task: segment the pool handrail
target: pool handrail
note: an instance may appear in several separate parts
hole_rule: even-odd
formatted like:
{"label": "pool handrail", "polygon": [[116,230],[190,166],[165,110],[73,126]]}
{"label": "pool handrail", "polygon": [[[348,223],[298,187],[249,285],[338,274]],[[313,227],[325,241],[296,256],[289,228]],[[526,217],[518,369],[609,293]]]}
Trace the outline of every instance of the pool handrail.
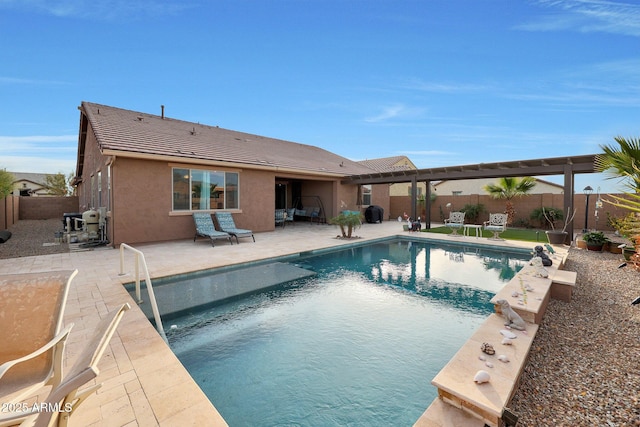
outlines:
{"label": "pool handrail", "polygon": [[124,275],[124,253],[126,248],[135,254],[135,259],[134,265],[135,271],[135,282],[136,300],[137,304],[142,304],[140,285],[140,258],[142,261],[142,266],[144,271],[146,287],[147,289],[154,318],[158,332],[168,345],[168,341],[162,323],[157,304],[144,254],[139,250],[125,243],[121,243],[119,247],[120,251],[120,270],[119,275]]}

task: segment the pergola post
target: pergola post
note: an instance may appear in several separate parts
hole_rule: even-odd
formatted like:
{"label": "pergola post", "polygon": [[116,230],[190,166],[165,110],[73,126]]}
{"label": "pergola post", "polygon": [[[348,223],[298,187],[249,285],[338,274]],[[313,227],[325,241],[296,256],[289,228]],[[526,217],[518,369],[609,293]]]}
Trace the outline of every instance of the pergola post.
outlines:
{"label": "pergola post", "polygon": [[[564,215],[571,216],[574,210],[574,173],[572,165],[568,164],[564,166]],[[574,235],[574,229],[573,218],[568,225],[566,230],[568,233],[569,244],[573,241]]]}

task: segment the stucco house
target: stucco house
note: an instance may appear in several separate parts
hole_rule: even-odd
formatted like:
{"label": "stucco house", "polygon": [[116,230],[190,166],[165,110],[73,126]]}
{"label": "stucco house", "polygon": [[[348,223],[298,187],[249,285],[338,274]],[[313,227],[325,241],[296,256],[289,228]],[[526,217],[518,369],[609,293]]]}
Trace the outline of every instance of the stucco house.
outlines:
{"label": "stucco house", "polygon": [[9,172],[14,176],[13,186],[14,194],[21,196],[50,196],[46,181],[48,174],[38,173]]}
{"label": "stucco house", "polygon": [[[477,179],[447,180],[441,181],[433,185],[437,195],[447,196],[456,195],[474,195],[478,194],[483,195],[487,194],[483,187],[488,184],[496,184],[498,180],[490,178],[481,178]],[[536,185],[529,194],[562,194],[564,190],[563,186],[551,182],[536,178]]]}
{"label": "stucco house", "polygon": [[192,215],[194,211],[214,212],[220,210],[232,212],[237,226],[258,232],[274,230],[274,209],[321,207],[323,218],[330,218],[345,209],[358,210],[358,186],[341,184],[345,176],[373,172],[366,166],[317,147],[165,117],[163,105],[159,115],[137,112],[83,101],[80,107],[80,118],[76,176],[73,183],[77,188],[80,210],[97,209],[106,217],[106,236],[111,245],[192,238],[195,230]]}

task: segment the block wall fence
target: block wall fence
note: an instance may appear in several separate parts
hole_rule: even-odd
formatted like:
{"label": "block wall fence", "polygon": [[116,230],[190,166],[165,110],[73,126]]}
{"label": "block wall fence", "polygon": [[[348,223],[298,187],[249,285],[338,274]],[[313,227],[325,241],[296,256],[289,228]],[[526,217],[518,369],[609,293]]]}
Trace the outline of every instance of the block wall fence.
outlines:
{"label": "block wall fence", "polygon": [[[476,222],[481,223],[488,220],[489,213],[505,213],[506,201],[494,199],[487,195],[438,195],[431,205],[431,223],[440,223],[449,216],[449,211],[461,210],[466,204],[482,204],[485,209]],[[541,228],[541,224],[534,220],[530,220],[530,215],[533,210],[543,207],[551,207],[564,210],[564,194],[546,194],[532,194],[511,199],[516,212],[515,219],[516,223],[529,223],[535,228]],[[587,228],[608,231],[615,230],[607,223],[608,214],[614,217],[624,217],[629,211],[614,206],[605,202],[602,208],[598,209],[598,216],[596,221],[595,210],[595,204],[598,198],[597,194],[592,194],[589,198],[589,210],[587,216]],[[388,214],[388,219],[392,220],[406,213],[411,215],[411,200],[409,196],[391,196],[390,207]],[[574,229],[580,229],[585,228],[585,210],[586,196],[582,194],[574,194],[574,206],[577,210],[574,219]],[[425,216],[425,204],[418,204],[418,215]],[[601,200],[611,199],[608,194],[600,194]],[[451,208],[447,207],[447,203],[451,203]],[[558,222],[561,228],[563,223]]]}

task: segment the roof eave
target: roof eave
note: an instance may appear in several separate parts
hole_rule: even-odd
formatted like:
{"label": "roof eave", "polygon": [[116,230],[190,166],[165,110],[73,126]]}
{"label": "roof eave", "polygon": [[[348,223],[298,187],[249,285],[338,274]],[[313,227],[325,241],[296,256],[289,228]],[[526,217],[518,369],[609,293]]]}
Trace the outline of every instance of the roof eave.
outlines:
{"label": "roof eave", "polygon": [[336,173],[325,171],[306,170],[300,169],[283,167],[275,165],[262,165],[250,163],[234,162],[183,157],[157,154],[132,152],[108,149],[103,149],[102,154],[106,156],[110,156],[137,159],[159,161],[173,163],[223,167],[237,169],[245,169],[271,171],[282,173],[288,173],[311,176],[322,177],[337,179],[343,179],[351,174]]}

